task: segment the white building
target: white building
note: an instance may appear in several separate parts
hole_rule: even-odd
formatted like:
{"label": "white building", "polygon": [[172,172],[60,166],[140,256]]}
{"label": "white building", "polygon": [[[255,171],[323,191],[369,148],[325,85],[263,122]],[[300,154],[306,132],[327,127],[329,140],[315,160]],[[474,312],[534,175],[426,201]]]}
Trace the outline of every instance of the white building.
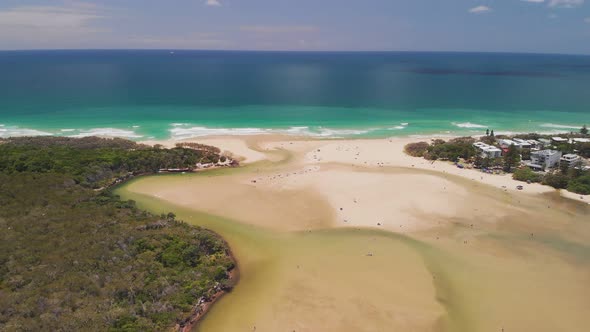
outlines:
{"label": "white building", "polygon": [[565,164],[570,168],[572,167],[581,165],[582,161],[581,157],[575,154],[565,154],[567,155],[563,155],[560,159],[561,164]]}
{"label": "white building", "polygon": [[531,152],[531,162],[526,165],[537,170],[546,170],[547,168],[551,168],[555,167],[559,164],[562,154],[560,151],[550,150],[542,150],[536,151]]}
{"label": "white building", "polygon": [[568,139],[567,138],[557,137],[553,137],[551,138],[554,143],[567,143],[568,141]]}
{"label": "white building", "polygon": [[518,138],[514,138],[513,140],[516,144],[518,147],[523,148],[531,148],[531,144],[526,140],[525,140]]}
{"label": "white building", "polygon": [[517,146],[517,143],[515,141],[508,139],[501,139],[497,142],[503,147],[509,147],[513,145]]}
{"label": "white building", "polygon": [[497,158],[501,157],[501,153],[502,151],[496,147],[486,144],[482,142],[477,142],[472,145],[474,146],[481,152],[481,156],[484,158]]}
{"label": "white building", "polygon": [[572,141],[572,143],[590,143],[590,138],[573,138]]}
{"label": "white building", "polygon": [[540,142],[536,140],[528,140],[526,141],[530,144],[531,148],[536,149],[541,148],[543,144]]}
{"label": "white building", "polygon": [[539,138],[538,140],[540,143],[541,147],[543,147],[551,145],[551,140],[543,138]]}
{"label": "white building", "polygon": [[526,140],[521,139],[517,138],[513,138],[515,139],[503,139],[499,140],[501,147],[506,148],[507,148],[513,145],[517,148],[530,148],[532,147],[530,143]]}

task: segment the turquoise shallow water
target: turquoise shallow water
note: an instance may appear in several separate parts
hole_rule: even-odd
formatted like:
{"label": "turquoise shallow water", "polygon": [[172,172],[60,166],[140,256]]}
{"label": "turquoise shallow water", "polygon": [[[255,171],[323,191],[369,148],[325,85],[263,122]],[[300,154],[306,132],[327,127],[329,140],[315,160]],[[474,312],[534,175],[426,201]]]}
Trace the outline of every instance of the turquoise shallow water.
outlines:
{"label": "turquoise shallow water", "polygon": [[112,135],[141,139],[183,138],[219,134],[223,135],[269,133],[281,133],[322,137],[382,137],[400,135],[479,134],[489,127],[498,132],[559,132],[577,130],[585,123],[590,124],[590,56],[511,54],[426,53],[329,53],[170,51],[16,51],[0,53],[0,137],[45,134],[73,136]]}

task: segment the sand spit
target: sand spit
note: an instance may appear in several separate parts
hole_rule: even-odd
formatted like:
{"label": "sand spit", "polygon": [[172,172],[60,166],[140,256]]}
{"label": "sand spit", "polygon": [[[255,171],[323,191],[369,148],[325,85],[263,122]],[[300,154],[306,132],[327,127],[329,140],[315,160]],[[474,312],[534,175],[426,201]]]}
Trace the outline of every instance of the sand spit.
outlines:
{"label": "sand spit", "polygon": [[587,313],[590,269],[590,226],[587,221],[590,209],[586,204],[563,198],[554,190],[545,186],[526,185],[523,191],[516,190],[517,183],[508,177],[488,175],[440,162],[432,163],[405,155],[401,149],[410,138],[386,140],[333,140],[313,141],[289,137],[249,137],[238,146],[265,157],[238,169],[223,169],[192,174],[145,177],[131,182],[119,190],[123,197],[137,200],[139,205],[157,211],[173,210],[183,220],[212,229],[227,239],[238,262],[241,278],[235,289],[216,303],[198,327],[197,331],[351,331],[445,331],[460,332],[483,331],[584,331],[590,323]]}

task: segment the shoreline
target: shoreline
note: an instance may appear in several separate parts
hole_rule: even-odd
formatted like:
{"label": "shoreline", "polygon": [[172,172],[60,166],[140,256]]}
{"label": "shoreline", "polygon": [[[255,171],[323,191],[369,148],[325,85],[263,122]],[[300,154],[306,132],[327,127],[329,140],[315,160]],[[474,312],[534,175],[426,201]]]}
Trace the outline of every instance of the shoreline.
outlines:
{"label": "shoreline", "polygon": [[[356,138],[350,139],[328,138],[312,138],[305,136],[277,135],[266,135],[232,136],[210,136],[196,139],[172,140],[151,140],[138,142],[150,145],[159,144],[172,148],[176,143],[189,142],[195,142],[219,147],[223,151],[228,151],[236,158],[245,165],[272,159],[269,153],[276,150],[292,148],[295,142],[300,145],[297,149],[301,152],[307,149],[307,154],[316,147],[324,147],[324,151],[315,154],[315,159],[309,154],[303,162],[307,164],[322,165],[329,161],[338,163],[354,165],[360,167],[377,168],[389,166],[413,168],[460,176],[466,179],[491,186],[506,191],[530,194],[541,194],[551,192],[557,192],[563,197],[585,203],[590,205],[590,195],[575,194],[564,189],[560,190],[538,183],[528,183],[515,180],[508,174],[488,174],[475,169],[459,169],[450,162],[442,161],[429,161],[422,158],[409,156],[403,149],[406,144],[428,140],[439,139],[451,139],[463,136],[394,137],[384,138]],[[335,149],[339,146],[346,146],[350,149],[353,145],[361,150],[358,157],[365,158],[360,160],[350,155],[343,155]],[[518,190],[516,186],[524,186],[524,190]]]}
{"label": "shoreline", "polygon": [[[280,136],[269,138],[265,136],[238,140],[243,151],[233,151],[238,155],[263,154],[263,160],[245,162],[243,171],[215,172],[198,176],[147,177],[125,188],[129,194],[145,195],[183,212],[188,221],[197,212],[219,217],[208,222],[195,217],[192,221],[226,236],[239,256],[242,279],[226,300],[215,303],[197,328],[214,331],[266,330],[293,329],[310,332],[323,329],[345,331],[367,331],[389,326],[399,326],[400,330],[424,331],[446,318],[455,331],[492,329],[499,322],[511,329],[547,331],[524,319],[514,311],[529,303],[533,311],[560,308],[539,300],[555,294],[564,285],[551,282],[570,277],[559,273],[569,268],[557,246],[583,242],[587,231],[579,216],[588,208],[555,195],[536,194],[533,186],[524,192],[500,189],[500,183],[515,181],[507,176],[472,177],[477,171],[460,170],[449,163],[428,161],[406,155],[402,148],[408,139],[374,140],[313,140]],[[368,313],[351,304],[350,294],[378,317],[367,325],[355,326]],[[515,290],[525,290],[527,294],[504,310],[500,304]],[[456,294],[466,306],[455,312],[452,301]],[[583,294],[583,285],[572,282],[572,294]],[[538,284],[551,285],[538,297]],[[342,324],[342,315],[354,318],[352,324]],[[309,217],[320,217],[330,223],[317,224]],[[489,310],[470,309],[483,301]],[[395,318],[378,315],[385,310],[396,313]],[[515,272],[515,278],[502,278],[506,270]],[[399,235],[408,242],[391,241]],[[335,310],[317,311],[327,305]],[[208,139],[237,140],[232,137]],[[268,276],[277,278],[269,285]],[[371,285],[362,282],[371,278]],[[351,264],[358,268],[350,272]]]}
{"label": "shoreline", "polygon": [[230,281],[232,281],[232,285],[230,289],[221,289],[211,296],[209,300],[195,305],[193,312],[183,323],[185,325],[177,324],[175,325],[174,330],[178,332],[190,332],[195,330],[196,328],[212,307],[217,302],[227,294],[231,292],[234,287],[238,284],[240,277],[238,262],[226,240],[222,236],[215,232],[208,230],[220,237],[229,249],[228,254],[234,263],[234,267],[228,271]]}
{"label": "shoreline", "polygon": [[[111,138],[122,138],[137,141],[185,141],[205,139],[211,137],[233,137],[238,138],[256,136],[272,136],[301,137],[314,140],[331,139],[386,139],[391,137],[398,138],[434,138],[472,136],[482,135],[486,129],[507,128],[505,124],[492,123],[488,124],[490,120],[486,119],[475,123],[465,120],[438,120],[443,127],[431,130],[423,129],[414,131],[413,122],[398,122],[403,120],[386,120],[387,125],[344,126],[330,125],[301,125],[270,127],[209,126],[190,123],[167,123],[162,129],[167,133],[166,137],[161,137],[161,133],[147,132],[142,131],[143,126],[131,123],[112,126],[82,127],[74,125],[65,128],[57,127],[46,128],[34,126],[21,126],[0,121],[0,138],[5,138],[23,136],[50,136],[79,138],[93,136]],[[578,132],[582,125],[590,122],[590,118],[586,121],[577,119],[565,123],[539,122],[532,126],[517,128],[512,128],[496,131],[496,135],[512,135],[533,133],[543,135],[551,135],[566,134],[570,132]]]}

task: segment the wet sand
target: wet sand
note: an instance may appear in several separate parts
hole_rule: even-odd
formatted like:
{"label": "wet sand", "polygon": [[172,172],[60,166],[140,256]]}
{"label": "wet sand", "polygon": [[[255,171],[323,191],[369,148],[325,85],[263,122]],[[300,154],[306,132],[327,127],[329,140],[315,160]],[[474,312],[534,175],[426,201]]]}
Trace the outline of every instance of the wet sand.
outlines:
{"label": "wet sand", "polygon": [[[385,146],[402,144],[385,141],[308,141],[273,137],[269,138],[249,138],[246,149],[270,156],[273,161],[259,161],[239,169],[226,169],[196,174],[145,177],[131,182],[117,191],[124,197],[137,200],[140,206],[156,212],[172,210],[182,219],[217,231],[228,241],[238,261],[241,278],[235,290],[217,302],[199,326],[198,331],[499,331],[583,331],[590,325],[590,244],[590,210],[587,205],[562,198],[552,191],[526,186],[525,192],[501,188],[505,183],[471,179],[468,173],[456,174],[441,164],[434,168],[402,153]],[[356,146],[367,146],[353,153],[348,153]],[[378,159],[371,151],[381,151]]]}

